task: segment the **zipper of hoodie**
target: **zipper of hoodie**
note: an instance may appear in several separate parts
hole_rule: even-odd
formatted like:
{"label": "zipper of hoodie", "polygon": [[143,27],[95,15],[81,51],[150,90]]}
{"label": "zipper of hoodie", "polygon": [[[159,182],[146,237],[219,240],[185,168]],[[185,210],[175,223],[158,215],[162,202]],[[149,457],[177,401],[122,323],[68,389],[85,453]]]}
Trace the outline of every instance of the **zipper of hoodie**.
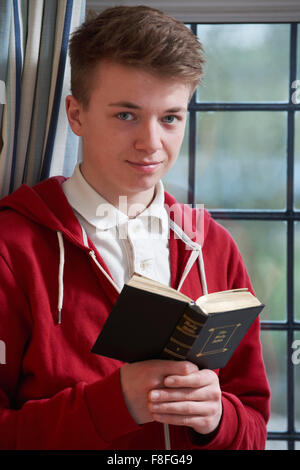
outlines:
{"label": "zipper of hoodie", "polygon": [[98,261],[95,252],[92,250],[91,249],[88,253],[89,255],[105,277],[106,277],[118,293],[120,294],[120,290],[116,284],[113,280],[101,265]]}
{"label": "zipper of hoodie", "polygon": [[120,293],[120,290],[114,281],[105,270],[98,261],[95,253],[94,250],[91,250],[88,243],[88,238],[85,230],[82,225],[81,227],[82,233],[83,238],[84,246],[89,249],[88,253],[91,258],[98,268],[111,284],[118,293]]}

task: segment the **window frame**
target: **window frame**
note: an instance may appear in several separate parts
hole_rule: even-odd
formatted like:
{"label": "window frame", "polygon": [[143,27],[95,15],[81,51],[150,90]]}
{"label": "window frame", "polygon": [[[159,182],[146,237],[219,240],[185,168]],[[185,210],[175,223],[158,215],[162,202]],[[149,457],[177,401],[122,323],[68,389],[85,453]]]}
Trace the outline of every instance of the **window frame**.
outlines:
{"label": "window frame", "polygon": [[[287,144],[286,201],[286,210],[263,210],[209,209],[210,214],[215,219],[224,220],[281,221],[286,222],[287,238],[286,246],[287,266],[286,278],[287,288],[287,312],[286,321],[261,321],[261,329],[265,331],[285,331],[287,335],[287,352],[286,357],[287,365],[287,404],[287,430],[283,432],[276,431],[268,432],[268,440],[282,441],[287,442],[288,450],[294,450],[296,441],[300,441],[300,433],[295,430],[295,383],[294,374],[296,365],[292,363],[291,356],[293,351],[292,346],[295,332],[300,330],[300,322],[296,321],[294,313],[294,288],[295,284],[294,273],[294,264],[295,256],[294,249],[295,223],[300,220],[300,210],[295,209],[294,204],[295,124],[296,111],[300,112],[300,104],[293,103],[293,96],[294,90],[291,85],[297,78],[297,50],[298,34],[300,34],[300,23],[292,22],[290,26],[290,51],[289,74],[289,101],[285,102],[246,103],[232,102],[198,102],[194,93],[189,108],[189,162],[188,203],[194,207],[196,206],[196,153],[197,131],[196,126],[197,112],[214,111],[224,111],[228,112],[241,111],[270,111],[274,112],[287,111]],[[197,26],[204,23],[194,22],[189,24],[193,32],[197,35]]]}

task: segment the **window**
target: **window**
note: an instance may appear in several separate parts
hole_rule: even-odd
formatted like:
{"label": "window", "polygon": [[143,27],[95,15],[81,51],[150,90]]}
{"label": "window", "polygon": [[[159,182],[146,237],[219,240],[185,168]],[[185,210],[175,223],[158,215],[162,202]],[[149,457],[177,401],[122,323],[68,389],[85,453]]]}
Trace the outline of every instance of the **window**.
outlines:
{"label": "window", "polygon": [[206,72],[203,85],[199,87],[190,105],[187,131],[179,160],[165,180],[166,188],[180,200],[193,205],[203,203],[213,216],[230,231],[240,247],[257,295],[267,305],[261,317],[263,353],[272,392],[271,417],[268,427],[268,449],[300,449],[300,407],[296,392],[300,387],[300,163],[300,29],[298,23],[262,23],[206,24],[194,23],[189,25],[204,45],[207,57]]}

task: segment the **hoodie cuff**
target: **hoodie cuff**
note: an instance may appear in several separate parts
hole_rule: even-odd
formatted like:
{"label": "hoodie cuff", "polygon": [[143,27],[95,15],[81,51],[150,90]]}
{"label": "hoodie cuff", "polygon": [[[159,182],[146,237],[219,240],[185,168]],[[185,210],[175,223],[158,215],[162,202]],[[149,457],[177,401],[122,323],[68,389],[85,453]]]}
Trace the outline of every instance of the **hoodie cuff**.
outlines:
{"label": "hoodie cuff", "polygon": [[132,418],[125,403],[122,391],[120,379],[120,370],[118,369],[105,379],[86,386],[85,394],[87,403],[93,423],[98,433],[105,442],[109,443],[127,434],[138,430],[140,427]]}
{"label": "hoodie cuff", "polygon": [[190,432],[190,437],[191,441],[194,446],[199,447],[204,450],[224,450],[230,448],[232,443],[233,442],[238,431],[238,418],[236,410],[234,404],[223,395],[222,398],[223,413],[218,428],[212,433],[208,435],[202,435],[194,431]]}

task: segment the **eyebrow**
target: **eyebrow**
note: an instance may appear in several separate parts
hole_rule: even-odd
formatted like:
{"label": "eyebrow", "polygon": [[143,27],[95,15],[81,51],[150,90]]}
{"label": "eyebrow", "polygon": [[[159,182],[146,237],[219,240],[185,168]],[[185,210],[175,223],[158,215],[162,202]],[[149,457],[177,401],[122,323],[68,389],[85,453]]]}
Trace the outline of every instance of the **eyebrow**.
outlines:
{"label": "eyebrow", "polygon": [[133,103],[125,101],[118,101],[120,102],[110,103],[109,106],[114,107],[123,107],[133,109],[141,109],[141,107]]}
{"label": "eyebrow", "polygon": [[[117,102],[111,103],[107,106],[114,107],[118,107],[132,109],[139,109],[137,110],[143,109],[138,105],[130,102],[124,101],[121,101]],[[188,110],[184,107],[173,107],[175,108],[171,108],[165,111],[167,113],[172,113],[185,112]]]}

